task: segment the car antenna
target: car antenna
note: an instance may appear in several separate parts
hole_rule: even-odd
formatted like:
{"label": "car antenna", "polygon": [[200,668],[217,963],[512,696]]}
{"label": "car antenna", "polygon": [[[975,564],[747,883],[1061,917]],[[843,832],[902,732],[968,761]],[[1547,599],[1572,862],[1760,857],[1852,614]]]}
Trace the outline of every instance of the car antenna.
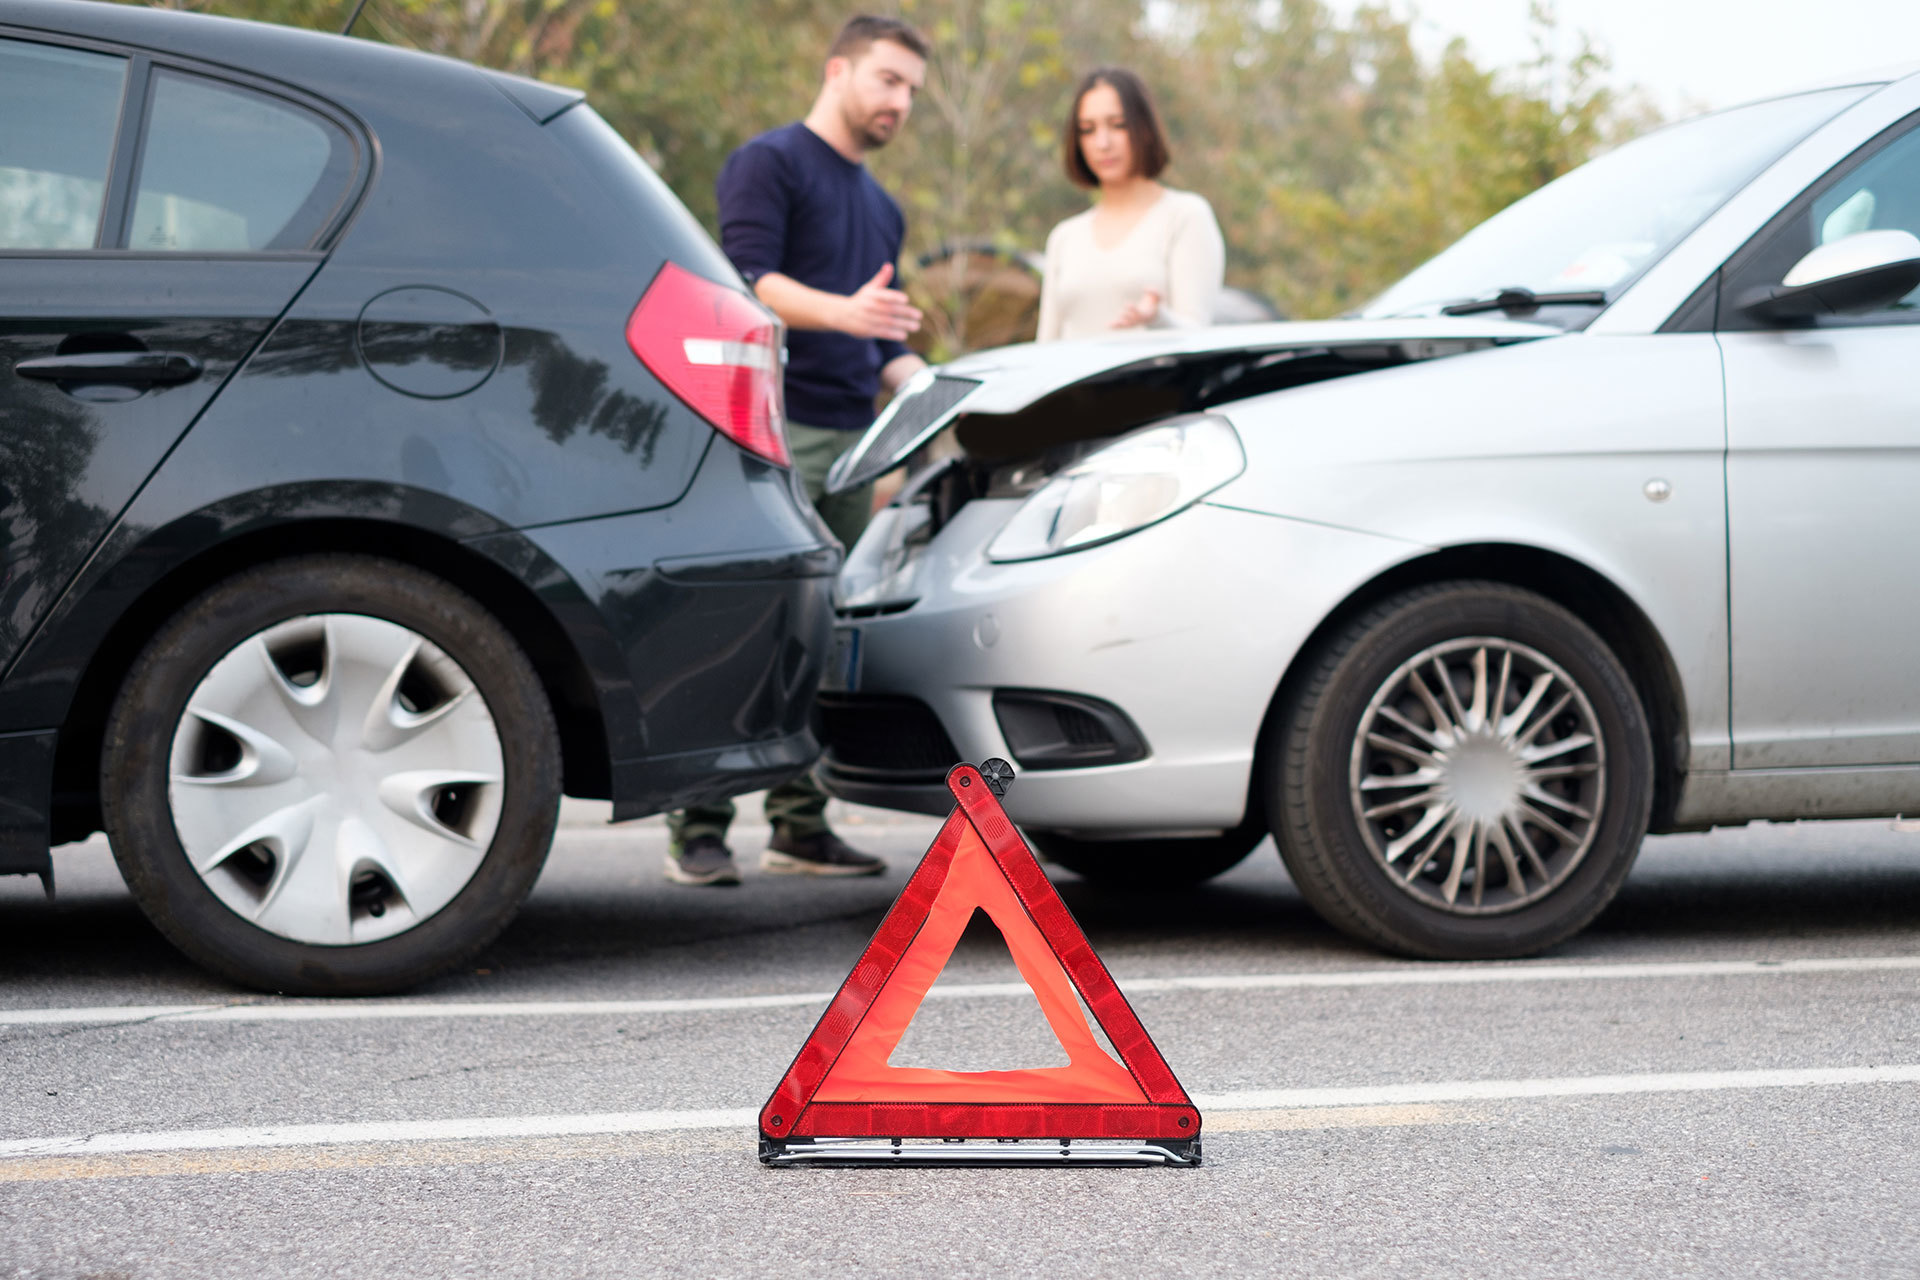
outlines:
{"label": "car antenna", "polygon": [[367,4],[367,0],[358,0],[341,32],[343,36],[350,34],[354,26]]}

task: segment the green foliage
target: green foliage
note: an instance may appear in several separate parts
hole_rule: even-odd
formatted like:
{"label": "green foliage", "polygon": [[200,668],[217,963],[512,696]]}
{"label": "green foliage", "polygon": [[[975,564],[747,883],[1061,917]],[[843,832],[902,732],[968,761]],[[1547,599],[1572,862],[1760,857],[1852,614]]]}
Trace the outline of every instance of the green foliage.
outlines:
{"label": "green foliage", "polygon": [[[1052,224],[1085,205],[1059,168],[1060,136],[1073,83],[1095,64],[1131,65],[1156,88],[1175,152],[1167,180],[1212,200],[1229,246],[1229,281],[1268,295],[1293,316],[1331,315],[1358,305],[1493,212],[1650,122],[1652,113],[1604,85],[1605,61],[1584,43],[1570,60],[1551,56],[1559,32],[1550,8],[1535,6],[1536,59],[1505,75],[1477,66],[1459,42],[1434,61],[1416,55],[1406,22],[1382,6],[1364,5],[1343,21],[1317,0],[896,0],[934,44],[927,87],[906,130],[871,165],[909,213],[909,259],[953,243],[1037,251]],[[728,152],[753,135],[805,114],[817,87],[827,42],[853,6],[798,0],[371,0],[356,33],[587,89],[595,108],[628,138],[711,228],[714,180]],[[213,12],[336,30],[352,0],[169,0]],[[940,355],[969,346],[966,308],[956,306],[937,323]]]}
{"label": "green foliage", "polygon": [[[1243,271],[1294,315],[1331,315],[1357,306],[1490,215],[1650,123],[1651,113],[1599,83],[1606,63],[1586,44],[1566,63],[1548,55],[1555,32],[1551,14],[1535,8],[1536,59],[1510,76],[1476,67],[1460,43],[1451,44],[1434,67],[1421,67],[1407,46],[1405,29],[1379,10],[1363,9],[1345,32],[1316,23],[1309,32],[1336,54],[1346,81],[1337,102],[1293,125],[1295,156],[1258,174],[1241,165],[1229,203],[1247,214],[1232,242]],[[1234,146],[1235,155],[1257,146],[1257,131]],[[1297,48],[1304,36],[1296,32],[1283,42]],[[1295,11],[1320,9],[1310,3],[1288,6]]]}

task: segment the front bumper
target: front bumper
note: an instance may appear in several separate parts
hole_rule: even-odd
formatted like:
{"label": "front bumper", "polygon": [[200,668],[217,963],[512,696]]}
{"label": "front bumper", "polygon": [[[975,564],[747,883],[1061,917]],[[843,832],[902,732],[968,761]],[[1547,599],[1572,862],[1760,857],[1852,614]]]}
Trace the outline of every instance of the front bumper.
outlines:
{"label": "front bumper", "polygon": [[[1259,730],[1288,665],[1319,623],[1360,584],[1415,549],[1405,542],[1203,503],[1162,523],[1100,547],[1038,561],[993,565],[983,551],[1017,502],[978,500],[963,507],[914,560],[883,550],[904,518],[893,508],[878,518],[850,559],[841,592],[861,607],[842,609],[838,623],[859,633],[853,671],[828,673],[850,700],[891,699],[896,721],[918,720],[918,729],[902,738],[895,768],[830,713],[838,692],[827,693],[827,750],[820,773],[828,790],[850,801],[942,814],[951,806],[930,757],[946,746],[958,761],[1008,757],[1021,772],[1006,804],[1015,821],[1039,828],[1089,833],[1196,834],[1231,829],[1245,818]],[[1145,739],[1145,759],[1093,768],[1024,768],[994,712],[994,692],[1008,689],[1055,690],[1099,699],[1122,711]],[[885,564],[894,598],[876,599],[866,567]]]}

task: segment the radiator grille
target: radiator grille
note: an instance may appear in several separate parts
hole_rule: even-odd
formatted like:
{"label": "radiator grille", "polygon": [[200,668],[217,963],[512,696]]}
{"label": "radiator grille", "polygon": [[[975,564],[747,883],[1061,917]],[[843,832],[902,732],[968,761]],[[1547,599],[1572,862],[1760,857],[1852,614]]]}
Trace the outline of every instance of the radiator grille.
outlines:
{"label": "radiator grille", "polygon": [[839,492],[860,486],[891,470],[924,441],[932,437],[972,391],[980,385],[977,380],[935,375],[919,389],[903,393],[892,402],[870,430],[834,468],[827,484],[830,492]]}

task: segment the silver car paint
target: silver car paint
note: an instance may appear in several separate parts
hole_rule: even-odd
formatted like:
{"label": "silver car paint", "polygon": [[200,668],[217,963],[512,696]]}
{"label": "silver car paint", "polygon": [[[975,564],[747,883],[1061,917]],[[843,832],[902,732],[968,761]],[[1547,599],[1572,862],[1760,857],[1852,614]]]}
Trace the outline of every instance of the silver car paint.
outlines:
{"label": "silver car paint", "polygon": [[[1152,756],[1136,765],[1026,773],[1005,802],[1015,820],[1044,828],[1219,831],[1243,817],[1254,744],[1270,697],[1291,657],[1319,620],[1358,583],[1423,550],[1416,543],[1204,504],[1137,534],[1072,555],[1010,564],[989,563],[979,552],[1018,502],[976,499],[936,536],[915,567],[920,598],[909,611],[854,622],[862,631],[859,691],[912,693],[932,706],[965,759],[1011,756],[990,707],[993,688],[1013,686],[1065,689],[1106,699],[1127,711],[1151,745]],[[913,798],[911,806],[942,814],[952,805],[942,786]],[[893,787],[884,798],[836,785],[847,798],[910,803]],[[861,549],[884,544],[890,527],[881,523],[862,538]]]}
{"label": "silver car paint", "polygon": [[[1247,473],[1194,510],[1104,547],[1025,565],[988,565],[982,550],[1015,504],[974,502],[918,558],[898,558],[893,586],[920,598],[907,612],[864,620],[862,690],[909,693],[934,704],[964,756],[1004,754],[988,691],[1009,685],[1073,690],[1107,698],[1136,718],[1154,751],[1146,762],[1096,770],[1028,771],[1009,797],[1015,819],[1040,827],[1122,831],[1221,829],[1243,815],[1254,736],[1268,701],[1301,642],[1336,605],[1390,567],[1435,548],[1494,542],[1551,550],[1602,574],[1639,607],[1664,639],[1683,688],[1688,743],[1679,824],[1920,810],[1920,710],[1920,681],[1890,702],[1875,682],[1903,670],[1920,589],[1907,590],[1904,562],[1920,454],[1920,402],[1886,372],[1839,405],[1894,392],[1841,431],[1810,439],[1805,416],[1745,410],[1794,400],[1787,357],[1846,370],[1876,340],[1920,356],[1920,327],[1718,336],[1656,332],[1709,274],[1807,185],[1881,130],[1920,108],[1920,76],[1873,92],[1796,146],[1720,208],[1583,331],[1317,384],[1225,406],[1249,453]],[[991,352],[965,362],[1000,412],[1143,353],[1326,339],[1351,330],[1336,322]],[[1868,511],[1845,527],[1874,541],[1806,544],[1795,582],[1821,581],[1830,593],[1810,611],[1764,578],[1805,531],[1780,515],[1830,507]],[[1844,648],[1864,665],[1843,708],[1804,642],[1856,634],[1865,621],[1876,641]],[[854,593],[890,536],[883,521],[864,539],[842,586]],[[1776,706],[1737,718],[1728,689],[1774,694]],[[1735,630],[1729,634],[1729,542],[1736,562]],[[1831,728],[1811,736],[1785,727],[1817,715]],[[1727,412],[1745,423],[1728,466]],[[1449,337],[1456,322],[1420,321],[1425,337]],[[1897,578],[1889,609],[1859,611]],[[976,636],[989,613],[999,633],[991,648]],[[1724,496],[1738,482],[1731,539]]]}
{"label": "silver car paint", "polygon": [[1911,565],[1920,499],[1920,326],[1897,326],[1722,334],[1727,370],[1729,557],[1732,573],[1734,763],[1737,768],[1882,765],[1920,761],[1920,666],[1914,659],[1920,628],[1920,582]]}
{"label": "silver car paint", "polygon": [[[1222,408],[1248,450],[1248,471],[1213,500],[1300,519],[1340,525],[1437,548],[1497,542],[1557,553],[1588,567],[1620,588],[1663,636],[1688,638],[1670,653],[1684,689],[1692,768],[1726,768],[1730,761],[1728,738],[1725,527],[1721,362],[1711,334],[1597,338],[1569,335],[1300,388]],[[1650,502],[1646,485],[1666,481],[1670,498]]]}

